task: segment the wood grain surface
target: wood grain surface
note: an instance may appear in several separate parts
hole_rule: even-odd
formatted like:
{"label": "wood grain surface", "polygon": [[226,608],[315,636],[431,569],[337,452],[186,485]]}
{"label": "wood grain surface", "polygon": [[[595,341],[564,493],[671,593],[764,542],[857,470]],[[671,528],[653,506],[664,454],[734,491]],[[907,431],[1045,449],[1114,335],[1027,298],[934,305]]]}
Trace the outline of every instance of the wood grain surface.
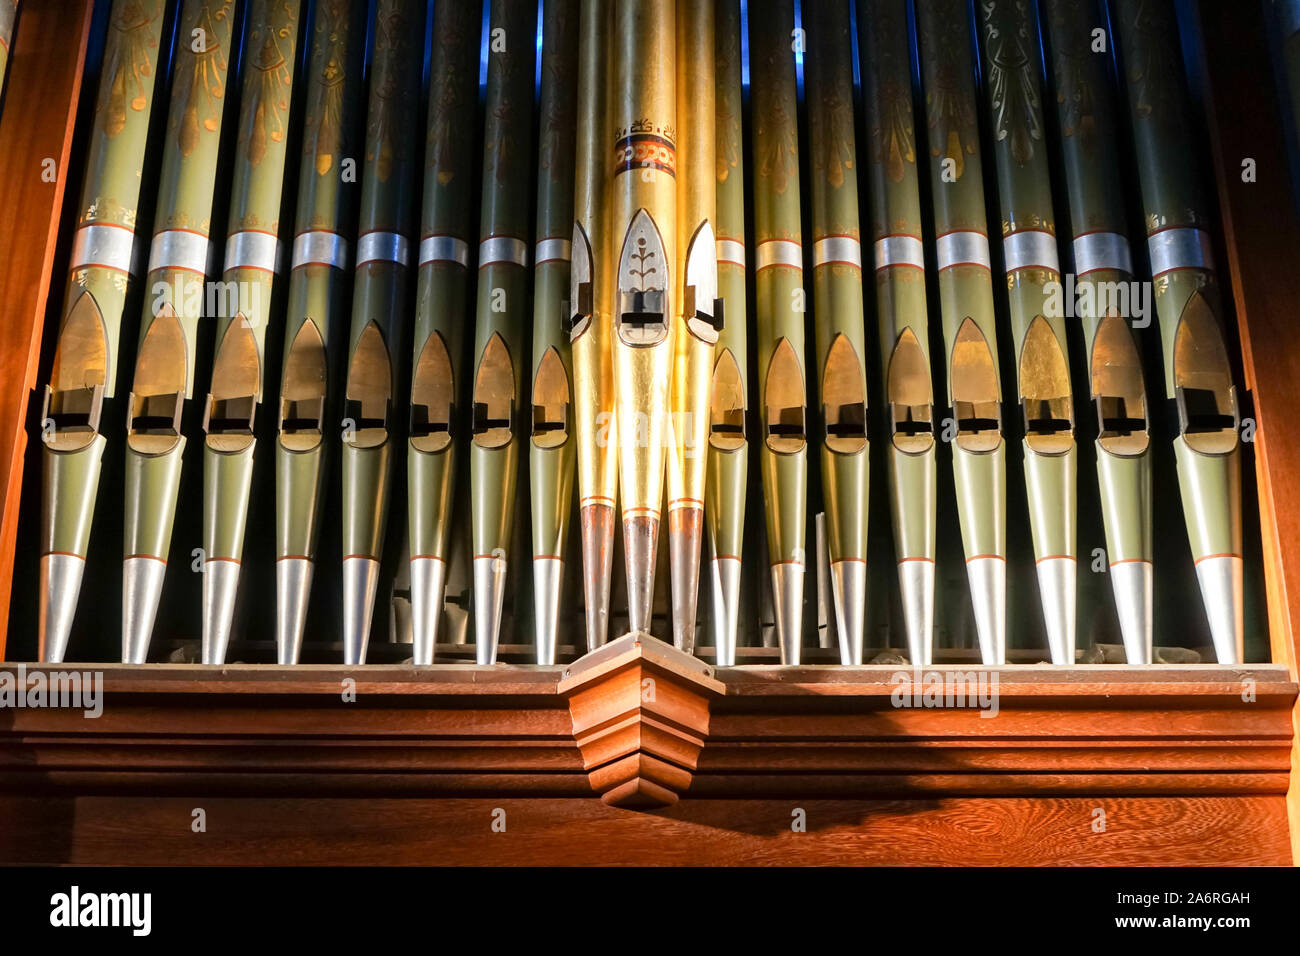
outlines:
{"label": "wood grain surface", "polygon": [[[1284,797],[1217,797],[874,800],[824,799],[684,800],[665,810],[644,813],[606,806],[597,799],[521,799],[501,794],[488,799],[279,799],[78,797],[64,798],[0,797],[0,863],[177,864],[227,865],[272,862],[281,865],[1002,865],[1284,865],[1289,864]],[[205,813],[206,832],[193,832],[194,809]],[[494,811],[504,811],[504,832],[493,830]],[[806,833],[792,830],[798,809],[803,811]]]}

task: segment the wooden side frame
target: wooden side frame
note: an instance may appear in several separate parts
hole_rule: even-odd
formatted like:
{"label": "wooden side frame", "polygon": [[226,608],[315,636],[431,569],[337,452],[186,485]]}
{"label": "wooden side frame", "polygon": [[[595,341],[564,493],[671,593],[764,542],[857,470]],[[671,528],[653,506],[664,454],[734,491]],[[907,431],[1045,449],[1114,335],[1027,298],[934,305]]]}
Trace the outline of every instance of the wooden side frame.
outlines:
{"label": "wooden side frame", "polygon": [[[1253,395],[1257,425],[1255,443],[1272,660],[1287,667],[1293,681],[1300,671],[1300,604],[1290,596],[1300,596],[1300,444],[1294,431],[1300,379],[1300,271],[1295,267],[1300,250],[1300,224],[1286,153],[1279,101],[1272,72],[1259,62],[1269,51],[1265,3],[1228,3],[1200,0],[1199,7],[1206,98],[1214,171],[1228,257],[1227,269],[1236,308],[1246,386]],[[1300,861],[1300,742],[1293,745],[1291,787],[1288,800],[1293,856]],[[1243,177],[1245,160],[1254,160],[1253,178]],[[1300,710],[1294,715],[1294,727],[1300,733]]]}
{"label": "wooden side frame", "polygon": [[0,325],[0,504],[0,660],[5,653],[23,471],[27,446],[26,415],[36,379],[66,185],[91,23],[93,0],[48,0],[23,4],[13,40],[0,126],[0,183],[5,183],[5,228],[0,230],[0,289],[4,289],[4,318]]}

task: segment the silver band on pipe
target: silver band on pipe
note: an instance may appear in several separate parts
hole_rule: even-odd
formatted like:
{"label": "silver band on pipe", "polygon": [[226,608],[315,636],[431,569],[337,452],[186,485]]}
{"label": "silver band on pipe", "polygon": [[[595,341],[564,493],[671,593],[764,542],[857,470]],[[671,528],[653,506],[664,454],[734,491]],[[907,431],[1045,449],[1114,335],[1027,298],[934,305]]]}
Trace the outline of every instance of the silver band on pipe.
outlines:
{"label": "silver band on pipe", "polygon": [[252,268],[274,273],[279,272],[280,258],[280,244],[276,236],[260,231],[251,230],[235,232],[228,237],[225,250],[224,271],[241,268]]}
{"label": "silver band on pipe", "polygon": [[324,265],[341,269],[347,269],[348,251],[347,243],[339,234],[325,230],[312,230],[299,234],[294,240],[292,254],[292,270],[308,265]]}
{"label": "silver band on pipe", "polygon": [[816,241],[813,248],[813,256],[814,268],[834,263],[853,266],[861,269],[861,246],[857,239],[847,236],[828,236]]}
{"label": "silver band on pipe", "polygon": [[569,262],[571,258],[571,240],[560,238],[547,238],[537,241],[535,248],[535,264],[539,265],[551,261]]}
{"label": "silver band on pipe", "polygon": [[1054,235],[1042,230],[1023,230],[1003,236],[1003,247],[1006,271],[1009,273],[1028,268],[1045,269],[1059,274],[1060,270],[1056,239]]}
{"label": "silver band on pipe", "polygon": [[1130,249],[1126,238],[1121,234],[1109,232],[1096,232],[1080,235],[1073,241],[1074,265],[1076,275],[1081,276],[1096,271],[1105,270],[1123,272],[1132,275],[1133,269]]}
{"label": "silver band on pipe", "polygon": [[207,270],[209,251],[209,241],[206,235],[187,230],[165,230],[155,234],[152,241],[148,269],[149,273],[164,269],[182,269],[205,275]]}
{"label": "silver band on pipe", "polygon": [[104,267],[127,273],[132,271],[134,232],[130,229],[114,225],[92,224],[81,227],[75,233],[70,266],[72,270],[94,266]]}
{"label": "silver band on pipe", "polygon": [[360,236],[357,241],[356,266],[358,268],[367,263],[379,261],[390,262],[403,266],[409,265],[409,243],[405,236],[396,233],[375,231]]}
{"label": "silver band on pipe", "polygon": [[914,236],[901,234],[882,237],[874,243],[874,258],[876,271],[895,266],[908,266],[924,269],[924,248],[920,238]]}
{"label": "silver band on pipe", "polygon": [[495,264],[510,264],[526,267],[528,260],[527,244],[519,239],[506,236],[494,236],[481,240],[479,248],[479,268]]}
{"label": "silver band on pipe", "polygon": [[1214,266],[1209,237],[1203,230],[1187,227],[1175,227],[1162,230],[1147,237],[1153,278],[1173,270],[1190,268],[1213,270]]}
{"label": "silver band on pipe", "polygon": [[953,231],[936,239],[936,251],[939,271],[960,265],[974,265],[990,269],[990,255],[987,235],[979,231]]}
{"label": "silver band on pipe", "polygon": [[756,246],[755,254],[756,262],[756,272],[772,266],[786,266],[801,270],[803,265],[802,250],[800,244],[791,240],[775,239],[759,242]]}
{"label": "silver band on pipe", "polygon": [[718,264],[726,263],[744,268],[746,264],[745,248],[743,242],[731,239],[716,239],[715,244],[715,251]]}
{"label": "silver band on pipe", "polygon": [[445,235],[434,235],[424,237],[421,241],[419,249],[421,266],[436,262],[454,262],[464,267],[468,265],[468,246],[465,241],[453,236]]}

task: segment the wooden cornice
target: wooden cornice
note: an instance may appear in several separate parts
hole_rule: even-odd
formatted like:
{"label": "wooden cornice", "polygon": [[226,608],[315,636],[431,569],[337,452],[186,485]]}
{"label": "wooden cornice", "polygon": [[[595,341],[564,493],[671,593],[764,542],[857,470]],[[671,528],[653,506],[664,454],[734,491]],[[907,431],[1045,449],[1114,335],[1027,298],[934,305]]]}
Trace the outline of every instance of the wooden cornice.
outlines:
{"label": "wooden cornice", "polygon": [[[650,638],[616,643],[566,672],[562,667],[443,665],[428,667],[85,665],[104,674],[103,716],[89,720],[80,710],[0,708],[0,792],[254,795],[602,797],[617,806],[662,806],[679,797],[864,797],[1285,794],[1296,686],[1282,666],[1082,667],[1009,666],[997,670],[996,717],[977,707],[896,707],[903,668],[742,666],[715,670]],[[926,673],[978,675],[984,668],[940,667]],[[654,679],[653,701],[644,697],[646,679]]]}

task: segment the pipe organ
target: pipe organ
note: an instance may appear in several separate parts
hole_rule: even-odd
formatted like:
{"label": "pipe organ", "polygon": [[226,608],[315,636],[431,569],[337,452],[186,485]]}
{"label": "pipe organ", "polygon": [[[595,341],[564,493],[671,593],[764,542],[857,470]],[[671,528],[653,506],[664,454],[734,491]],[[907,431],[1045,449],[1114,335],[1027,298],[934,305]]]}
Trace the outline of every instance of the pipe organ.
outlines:
{"label": "pipe organ", "polygon": [[[179,668],[216,694],[231,674],[258,673],[262,691],[303,682],[316,666],[363,681],[436,681],[459,672],[546,683],[570,707],[584,771],[608,802],[640,807],[674,802],[685,785],[594,756],[579,726],[612,659],[681,686],[705,720],[663,764],[689,776],[710,766],[708,718],[744,737],[727,703],[769,679],[847,695],[863,713],[887,706],[891,679],[962,669],[1076,701],[1142,682],[1190,707],[1225,708],[1231,673],[1258,668],[1283,715],[1296,695],[1290,612],[1285,463],[1265,455],[1270,353],[1287,336],[1260,319],[1244,256],[1254,223],[1235,217],[1258,158],[1223,134],[1226,69],[1208,3],[1132,0],[60,0],[86,39],[49,136],[65,150],[40,255],[18,280],[36,296],[26,326],[5,425],[22,439],[11,461],[1,544],[12,568],[4,659],[49,667],[91,662],[130,682]],[[40,4],[0,0],[0,135],[19,136],[31,62],[52,22]],[[1297,46],[1290,35],[1257,56],[1276,59],[1276,128],[1293,129]],[[1260,29],[1300,24],[1296,3],[1261,4]],[[1257,169],[1278,197],[1293,188],[1284,164]],[[1206,768],[1265,772],[1224,755]],[[1138,689],[1121,709],[1154,706]]]}

